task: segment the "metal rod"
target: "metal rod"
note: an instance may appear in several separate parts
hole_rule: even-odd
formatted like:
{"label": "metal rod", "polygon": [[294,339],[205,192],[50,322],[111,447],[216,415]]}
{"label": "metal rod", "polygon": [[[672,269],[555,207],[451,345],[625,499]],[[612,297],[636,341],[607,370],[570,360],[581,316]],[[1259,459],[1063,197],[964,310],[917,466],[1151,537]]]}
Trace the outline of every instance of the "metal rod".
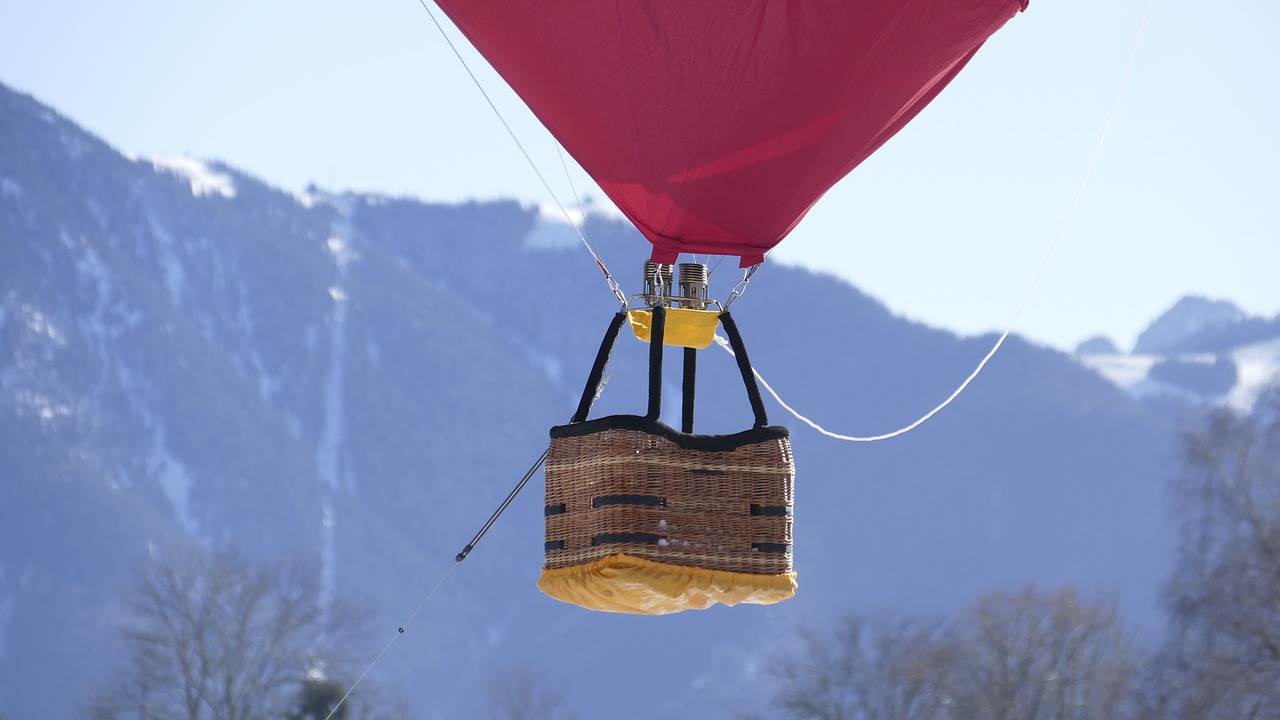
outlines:
{"label": "metal rod", "polygon": [[511,491],[506,498],[475,536],[455,557],[455,563],[459,563],[466,559],[470,553],[498,518],[506,509],[531,478],[544,463],[549,452],[549,448],[544,451],[535,463]]}

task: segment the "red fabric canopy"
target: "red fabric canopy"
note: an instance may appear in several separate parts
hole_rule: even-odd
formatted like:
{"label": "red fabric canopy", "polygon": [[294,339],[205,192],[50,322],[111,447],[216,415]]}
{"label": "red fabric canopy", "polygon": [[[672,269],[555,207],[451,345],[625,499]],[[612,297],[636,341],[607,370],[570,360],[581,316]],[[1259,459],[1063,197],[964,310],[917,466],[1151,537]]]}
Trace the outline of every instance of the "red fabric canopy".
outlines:
{"label": "red fabric canopy", "polygon": [[653,260],[672,264],[680,252],[740,256],[744,267],[759,262],[831,187],[913,118],[965,65],[985,40],[1027,4],[1020,0],[436,0],[442,8],[562,144],[654,246]]}

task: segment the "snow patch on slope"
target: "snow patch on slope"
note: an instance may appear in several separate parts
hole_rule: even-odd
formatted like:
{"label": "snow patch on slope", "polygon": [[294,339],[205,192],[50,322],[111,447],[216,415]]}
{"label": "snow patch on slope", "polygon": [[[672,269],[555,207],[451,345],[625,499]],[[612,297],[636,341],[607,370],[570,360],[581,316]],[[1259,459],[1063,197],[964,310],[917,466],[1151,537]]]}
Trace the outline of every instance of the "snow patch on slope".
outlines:
{"label": "snow patch on slope", "polygon": [[72,416],[72,408],[67,404],[59,401],[41,392],[28,388],[17,390],[14,396],[15,404],[29,415],[38,417],[41,421],[50,422],[59,418],[68,418]]}
{"label": "snow patch on slope", "polygon": [[1228,395],[1227,400],[1228,404],[1237,409],[1246,409],[1252,406],[1262,388],[1280,381],[1280,338],[1240,347],[1231,354],[1236,365],[1238,376],[1238,382]]}
{"label": "snow patch on slope", "polygon": [[21,306],[21,310],[25,316],[26,324],[29,331],[37,336],[45,337],[54,344],[65,347],[67,343],[66,334],[38,309],[25,303]]}
{"label": "snow patch on slope", "polygon": [[145,158],[157,171],[171,173],[189,181],[193,196],[200,197],[215,195],[233,199],[236,195],[236,187],[230,175],[212,169],[204,162],[184,156],[157,156]]}
{"label": "snow patch on slope", "polygon": [[[1228,356],[1235,365],[1237,376],[1236,384],[1222,396],[1214,398],[1202,397],[1188,390],[1150,377],[1151,369],[1164,358],[1159,355],[1077,354],[1078,361],[1138,399],[1155,395],[1175,395],[1190,401],[1221,401],[1238,410],[1247,410],[1252,406],[1260,391],[1268,385],[1280,382],[1280,338],[1243,346],[1231,351]],[[1181,355],[1176,358],[1181,362],[1212,364],[1216,358],[1211,355]]]}
{"label": "snow patch on slope", "polygon": [[1140,382],[1146,379],[1151,369],[1160,358],[1154,355],[1092,354],[1077,355],[1082,364],[1094,370],[1116,385],[1127,390],[1132,388]]}
{"label": "snow patch on slope", "polygon": [[350,235],[350,224],[345,213],[350,209],[346,208],[342,219],[336,222],[331,236],[327,241],[327,247],[335,261],[336,269],[334,283],[328,290],[333,303],[328,317],[329,340],[329,364],[324,386],[324,407],[323,422],[317,454],[318,468],[330,491],[337,491],[341,486],[345,437],[344,415],[346,340],[346,321],[348,308],[346,282],[350,262],[358,256],[350,249],[344,236]]}
{"label": "snow patch on slope", "polygon": [[147,460],[148,474],[156,478],[171,505],[180,524],[191,537],[199,537],[199,526],[191,513],[190,492],[193,483],[190,474],[184,465],[170,454],[165,443],[165,433],[162,426],[155,429],[152,439],[152,444]]}
{"label": "snow patch on slope", "polygon": [[351,486],[345,446],[345,363],[348,347],[346,324],[348,308],[347,280],[350,264],[360,256],[349,244],[354,233],[352,220],[353,204],[349,196],[327,198],[339,212],[331,227],[331,233],[325,244],[335,263],[334,280],[328,291],[332,301],[327,324],[329,332],[329,365],[323,387],[323,422],[316,454],[317,469],[324,486],[322,490],[321,541],[321,604],[327,611],[336,587],[336,518],[335,496],[345,486],[350,492]]}
{"label": "snow patch on slope", "polygon": [[175,306],[181,306],[186,284],[185,270],[181,261],[177,256],[174,237],[161,223],[153,213],[147,212],[147,219],[160,251],[160,262],[165,284],[171,300]]}
{"label": "snow patch on slope", "polygon": [[[88,321],[96,328],[101,329],[105,333],[103,318],[114,289],[112,279],[104,263],[92,245],[85,243],[82,252],[76,260],[76,268],[78,276],[88,281],[94,289],[96,297],[94,310]],[[64,231],[64,242],[68,241]]]}
{"label": "snow patch on slope", "polygon": [[541,250],[571,248],[582,242],[580,234],[590,237],[589,224],[592,217],[600,216],[611,220],[623,218],[623,214],[611,203],[599,203],[589,200],[578,206],[562,208],[554,204],[544,204],[538,207],[538,212],[533,225],[525,237],[523,244],[526,249]]}
{"label": "snow patch on slope", "polygon": [[8,362],[0,367],[0,413],[12,412],[15,418],[33,418],[42,423],[48,423],[70,417],[74,414],[72,404],[76,402],[66,388],[48,381],[60,354],[69,345],[66,331],[42,310],[26,302],[17,303],[16,291],[9,294],[14,301],[4,314],[3,324],[15,323],[14,331],[8,336],[14,339],[10,346],[1,348],[6,352]]}

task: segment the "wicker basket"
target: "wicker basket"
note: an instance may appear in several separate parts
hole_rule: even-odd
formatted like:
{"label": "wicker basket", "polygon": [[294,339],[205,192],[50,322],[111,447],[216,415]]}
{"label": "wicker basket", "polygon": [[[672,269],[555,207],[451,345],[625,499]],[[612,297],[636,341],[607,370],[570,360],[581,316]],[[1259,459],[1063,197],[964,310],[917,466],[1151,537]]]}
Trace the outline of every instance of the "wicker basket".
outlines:
{"label": "wicker basket", "polygon": [[[553,597],[596,609],[657,614],[724,604],[775,602],[793,595],[792,530],[794,467],[786,428],[769,425],[741,340],[728,312],[720,318],[735,350],[757,421],[751,429],[730,435],[696,435],[691,432],[692,377],[685,378],[685,432],[659,422],[664,312],[655,310],[650,353],[650,402],[647,416],[623,415],[585,420],[623,317],[621,312],[606,336],[574,421],[554,428],[546,465],[546,539],[544,572],[540,587]],[[686,373],[693,366],[686,356]]]}

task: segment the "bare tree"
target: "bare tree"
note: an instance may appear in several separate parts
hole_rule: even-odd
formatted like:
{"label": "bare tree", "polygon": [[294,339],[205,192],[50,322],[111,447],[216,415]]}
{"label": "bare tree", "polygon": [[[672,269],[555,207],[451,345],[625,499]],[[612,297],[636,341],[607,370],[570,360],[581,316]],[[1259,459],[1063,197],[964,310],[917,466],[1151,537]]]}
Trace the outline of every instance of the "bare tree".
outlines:
{"label": "bare tree", "polygon": [[1143,661],[1119,619],[1114,602],[1082,602],[1074,588],[1046,591],[1027,586],[1015,591],[997,590],[982,597],[956,626],[956,665],[948,676],[948,698],[958,717],[1015,720],[1119,719],[1140,716]]}
{"label": "bare tree", "polygon": [[1226,408],[1211,412],[1202,425],[1184,434],[1187,471],[1175,486],[1174,496],[1180,524],[1180,541],[1175,572],[1165,590],[1172,639],[1159,667],[1163,697],[1162,715],[1192,719],[1280,717],[1280,387],[1263,391],[1250,412],[1236,412]]}
{"label": "bare tree", "polygon": [[1044,591],[1026,587],[1016,591],[997,590],[984,596],[968,611],[948,622],[893,616],[874,620],[851,614],[830,633],[801,632],[801,651],[779,658],[777,675],[784,683],[772,702],[784,717],[811,720],[1112,720],[1141,717],[1141,660],[1112,603],[1083,603],[1072,589]]}
{"label": "bare tree", "polygon": [[518,669],[503,673],[491,679],[487,686],[489,705],[489,716],[495,720],[568,720],[574,716],[566,707],[563,697],[556,692],[545,689],[528,670]]}
{"label": "bare tree", "polygon": [[784,682],[773,703],[786,717],[808,720],[868,720],[948,717],[939,684],[951,662],[952,645],[947,641],[941,620],[928,621],[902,616],[889,616],[873,619],[853,613],[845,617],[830,634],[808,629],[801,631],[802,651],[782,657],[777,662],[777,675]]}
{"label": "bare tree", "polygon": [[321,606],[317,576],[313,569],[296,564],[253,565],[229,553],[194,553],[162,560],[138,571],[135,583],[125,597],[126,618],[118,631],[123,656],[113,681],[93,697],[86,713],[94,720],[253,720],[284,717],[297,707],[311,661],[330,654],[344,624]]}

